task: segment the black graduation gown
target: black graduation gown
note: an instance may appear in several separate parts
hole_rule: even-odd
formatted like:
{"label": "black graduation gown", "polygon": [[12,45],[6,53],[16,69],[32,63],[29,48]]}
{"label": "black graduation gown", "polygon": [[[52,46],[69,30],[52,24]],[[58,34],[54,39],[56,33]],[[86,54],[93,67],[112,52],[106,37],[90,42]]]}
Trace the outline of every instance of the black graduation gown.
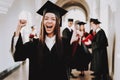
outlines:
{"label": "black graduation gown", "polygon": [[45,43],[44,47],[38,39],[34,39],[34,40],[25,44],[22,43],[22,39],[20,35],[18,40],[15,48],[16,48],[15,52],[13,56],[15,61],[22,61],[26,59],[27,58],[29,58],[29,80],[68,80],[66,69],[66,67],[69,61],[67,61],[69,57],[68,52],[67,52],[70,47],[69,46],[65,40],[64,38],[62,43],[63,45],[63,49],[65,50],[62,50],[61,54],[57,54],[60,52],[60,49],[56,48],[56,42],[52,48],[51,52],[46,45]]}
{"label": "black graduation gown", "polygon": [[109,70],[108,72],[108,62],[107,49],[108,43],[107,38],[104,31],[103,30],[102,28],[101,30],[97,32],[95,36],[93,37],[92,46],[92,56],[93,58],[91,64],[91,70],[95,72],[95,74],[99,74],[97,75],[102,74],[108,74]]}
{"label": "black graduation gown", "polygon": [[75,53],[72,59],[72,67],[77,69],[78,70],[82,71],[87,70],[88,70],[88,64],[90,63],[91,59],[91,54],[90,53],[86,53],[83,46],[78,44],[77,43],[77,48]]}
{"label": "black graduation gown", "polygon": [[[82,71],[87,70],[88,70],[88,65],[90,62],[92,58],[90,53],[89,50],[87,54],[83,46],[84,45],[85,46],[84,42],[83,44],[82,42],[81,45],[77,42],[79,41],[76,41],[72,43],[73,50],[74,50],[76,46],[76,51],[75,49],[74,53],[71,54],[74,54],[72,58],[72,67],[77,69],[78,70]],[[84,35],[85,37],[89,34],[85,32]],[[86,45],[86,50],[88,48]]]}
{"label": "black graduation gown", "polygon": [[67,28],[65,28],[62,33],[63,37],[67,39],[68,41],[69,43],[70,41],[72,36],[73,30],[71,31]]}

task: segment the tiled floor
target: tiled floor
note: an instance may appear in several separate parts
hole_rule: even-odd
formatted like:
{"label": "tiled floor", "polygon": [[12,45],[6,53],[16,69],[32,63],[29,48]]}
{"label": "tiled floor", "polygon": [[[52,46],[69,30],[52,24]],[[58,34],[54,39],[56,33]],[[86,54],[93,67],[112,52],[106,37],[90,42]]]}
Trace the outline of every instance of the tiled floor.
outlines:
{"label": "tiled floor", "polygon": [[[28,61],[25,63],[20,65],[20,67],[11,74],[4,79],[2,80],[28,80],[28,68],[29,64],[28,66]],[[90,71],[85,71],[85,75],[86,76],[82,77],[78,76],[79,75],[80,72],[74,69],[73,68],[72,73],[76,76],[77,76],[79,77],[75,78],[71,78],[70,80],[93,80],[92,78],[94,77],[92,76],[90,76],[91,71],[90,73]],[[98,80],[99,79],[94,79],[94,80]],[[103,78],[103,80],[104,80],[104,79]]]}
{"label": "tiled floor", "polygon": [[4,79],[2,80],[28,80],[28,65],[29,67],[28,62],[24,62],[26,63],[20,65],[20,67],[11,74]]}

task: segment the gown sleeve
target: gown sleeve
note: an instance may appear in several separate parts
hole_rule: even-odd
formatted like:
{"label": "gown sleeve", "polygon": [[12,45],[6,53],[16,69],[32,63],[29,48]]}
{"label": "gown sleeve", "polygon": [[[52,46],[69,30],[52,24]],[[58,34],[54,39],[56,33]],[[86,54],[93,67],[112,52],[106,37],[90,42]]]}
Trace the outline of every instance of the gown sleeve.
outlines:
{"label": "gown sleeve", "polygon": [[93,41],[92,45],[94,46],[93,49],[99,48],[103,48],[108,46],[108,43],[107,38],[104,31],[102,30],[97,33],[99,34],[96,34],[96,36],[94,40]]}
{"label": "gown sleeve", "polygon": [[64,44],[63,48],[64,46],[64,65],[65,63],[68,67],[70,64],[70,63],[72,55],[72,44],[71,46],[70,42],[67,42],[69,41],[65,38],[63,38],[63,43],[64,41],[63,45]]}
{"label": "gown sleeve", "polygon": [[[23,61],[27,58],[28,58],[30,53],[32,49],[30,48],[32,48],[30,42],[28,42],[24,44],[23,43],[21,35],[21,33],[18,38],[17,40],[16,37],[14,37],[12,38],[13,50],[14,48],[13,53],[13,57],[15,62],[18,61]],[[13,41],[13,39],[14,39],[14,40]]]}
{"label": "gown sleeve", "polygon": [[67,35],[66,30],[63,30],[62,34],[64,38],[67,38]]}

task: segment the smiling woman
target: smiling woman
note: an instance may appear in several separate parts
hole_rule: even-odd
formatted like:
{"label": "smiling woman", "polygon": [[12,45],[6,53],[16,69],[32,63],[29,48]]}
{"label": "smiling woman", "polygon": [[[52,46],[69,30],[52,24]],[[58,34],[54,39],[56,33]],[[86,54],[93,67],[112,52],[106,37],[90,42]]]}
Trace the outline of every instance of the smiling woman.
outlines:
{"label": "smiling woman", "polygon": [[[23,45],[22,38],[20,32],[22,28],[21,24],[18,24],[17,31],[16,29],[14,37],[15,49],[14,54],[13,56],[15,61],[22,61],[26,59],[27,57],[29,60],[29,80],[39,80],[37,79],[46,80],[56,80],[56,76],[57,78],[57,80],[69,80],[68,77],[67,72],[70,60],[70,55],[71,57],[70,50],[71,50],[70,43],[66,42],[68,41],[61,37],[60,36],[60,19],[67,11],[63,9],[49,1],[48,1],[36,12],[39,14],[43,16],[43,17],[40,30],[40,35],[39,39],[33,39],[32,43],[31,41],[24,44]],[[70,54],[67,54],[68,53]]]}
{"label": "smiling woman", "polygon": [[55,14],[51,13],[46,13],[44,20],[44,23],[42,23],[46,26],[45,27],[46,32],[50,38],[51,37],[54,35],[54,30],[56,23],[56,19]]}

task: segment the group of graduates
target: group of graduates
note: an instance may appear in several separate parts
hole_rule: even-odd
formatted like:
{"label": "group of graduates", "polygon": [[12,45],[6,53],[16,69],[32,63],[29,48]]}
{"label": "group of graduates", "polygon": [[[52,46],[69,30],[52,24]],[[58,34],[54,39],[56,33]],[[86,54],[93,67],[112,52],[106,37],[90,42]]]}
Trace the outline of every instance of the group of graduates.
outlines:
{"label": "group of graduates", "polygon": [[[11,51],[13,53],[13,57],[15,62],[19,61],[23,61],[27,59],[28,57],[29,61],[29,80],[70,80],[69,75],[70,77],[71,70],[74,68],[81,71],[81,75],[84,76],[84,70],[88,70],[88,65],[91,61],[91,66],[90,71],[91,69],[94,73],[91,75],[98,75],[101,77],[105,77],[108,73],[108,66],[107,51],[108,41],[107,43],[107,38],[104,31],[100,28],[99,24],[102,23],[96,19],[90,19],[90,25],[92,29],[91,29],[90,33],[85,32],[84,24],[86,23],[79,21],[74,22],[76,23],[75,30],[73,30],[69,27],[65,28],[63,32],[63,36],[61,38],[60,31],[61,17],[68,12],[64,9],[56,5],[50,1],[48,1],[36,12],[39,14],[43,16],[43,18],[41,22],[40,30],[40,34],[38,38],[34,38],[32,34],[28,37],[33,39],[29,41],[24,43],[23,44],[23,39],[21,35],[21,30],[24,26],[25,28],[25,23],[22,23],[21,20],[19,21],[15,32],[12,38]],[[73,19],[69,19],[69,25],[67,26],[71,26],[73,23]],[[88,48],[92,48],[92,53],[88,52]],[[105,80],[107,79],[102,79]]]}
{"label": "group of graduates", "polygon": [[[86,52],[84,48],[85,46],[87,50],[87,47],[91,46],[89,45],[84,45],[83,40],[84,39],[89,35],[86,31],[85,33],[85,29],[84,25],[87,23],[78,20],[76,21],[75,22],[74,28],[75,28],[74,30],[72,29],[73,25],[73,19],[68,19],[68,26],[64,29],[62,33],[63,37],[67,38],[72,47],[72,51],[71,55],[72,54],[71,58],[70,69],[70,76],[72,76],[72,78],[77,78],[76,75],[75,77],[73,73],[72,75],[72,69],[77,69],[78,71],[82,71],[81,72],[80,76],[84,76],[84,70],[88,70],[88,65],[92,58],[91,58],[92,56],[91,55],[89,51],[88,51]],[[87,52],[88,52],[89,52],[88,54]]]}
{"label": "group of graduates", "polygon": [[72,46],[72,51],[71,55],[72,54],[70,66],[70,76],[73,78],[77,78],[78,76],[74,76],[74,74],[72,74],[72,69],[76,69],[81,72],[80,73],[79,76],[84,76],[85,76],[85,75],[84,71],[88,71],[89,69],[89,63],[90,65],[90,70],[94,72],[90,74],[94,76],[95,76],[99,77],[96,79],[99,79],[104,78],[102,79],[107,80],[109,74],[108,65],[107,49],[108,43],[106,35],[104,31],[100,26],[101,22],[98,19],[90,18],[90,27],[91,29],[89,33],[85,31],[85,25],[86,23],[82,21],[77,20],[75,21],[74,30],[72,30],[73,23],[74,19],[70,18],[72,19],[68,19],[68,27],[65,28],[62,33],[63,37],[67,38],[67,39],[70,43]]}

